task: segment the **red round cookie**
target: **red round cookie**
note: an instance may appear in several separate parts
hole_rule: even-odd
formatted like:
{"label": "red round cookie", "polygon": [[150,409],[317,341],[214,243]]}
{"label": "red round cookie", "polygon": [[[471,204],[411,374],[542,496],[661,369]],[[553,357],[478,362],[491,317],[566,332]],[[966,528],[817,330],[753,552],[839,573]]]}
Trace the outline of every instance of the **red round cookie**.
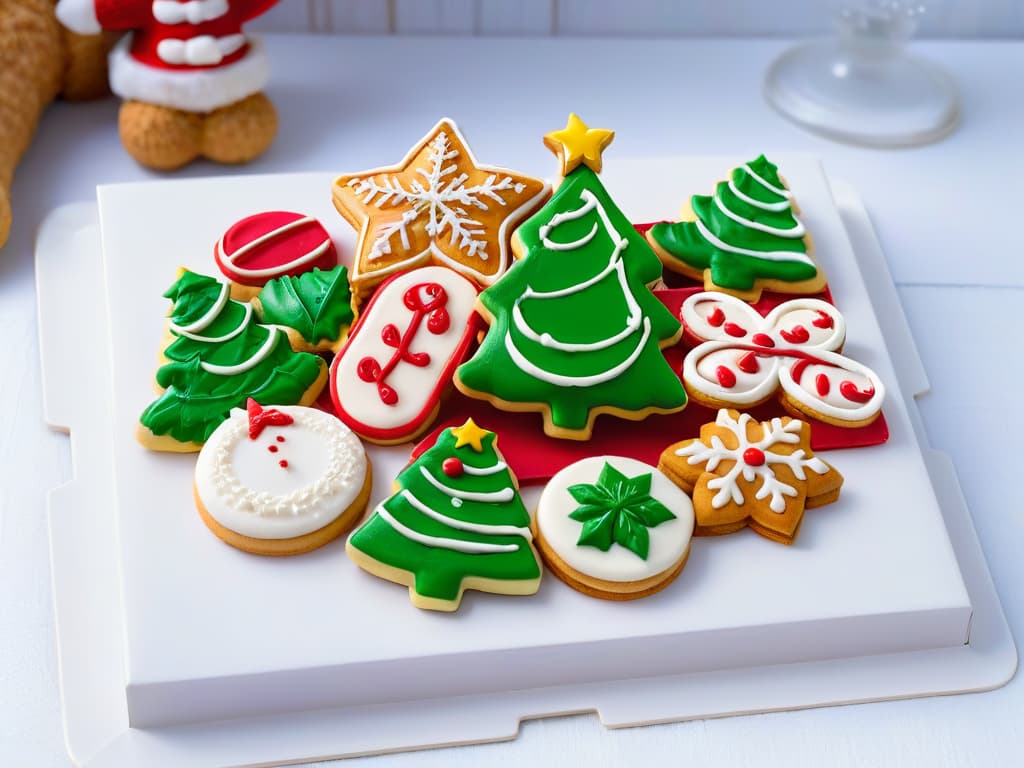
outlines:
{"label": "red round cookie", "polygon": [[223,274],[234,282],[244,285],[262,287],[268,280],[286,275],[293,276],[309,271],[316,267],[325,270],[333,269],[338,263],[337,253],[329,234],[317,219],[300,213],[281,211],[259,213],[242,219],[229,228],[219,240],[214,250],[214,257]]}

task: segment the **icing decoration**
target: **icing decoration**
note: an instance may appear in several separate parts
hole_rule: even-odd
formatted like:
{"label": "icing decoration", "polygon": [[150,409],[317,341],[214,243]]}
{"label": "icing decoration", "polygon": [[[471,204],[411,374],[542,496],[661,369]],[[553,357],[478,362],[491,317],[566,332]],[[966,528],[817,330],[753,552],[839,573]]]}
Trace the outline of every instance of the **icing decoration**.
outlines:
{"label": "icing decoration", "polygon": [[[845,321],[833,306],[817,299],[794,299],[781,303],[764,317],[744,302],[732,296],[716,292],[700,292],[683,301],[680,313],[687,339],[699,343],[685,358],[682,377],[692,397],[710,404],[726,404],[746,407],[763,402],[779,392],[795,410],[839,423],[865,423],[878,417],[884,397],[884,387],[875,372],[835,351],[845,342]],[[750,334],[751,345],[734,340],[737,334],[728,332],[730,324],[743,330],[743,338]],[[720,326],[710,323],[707,316],[719,313],[728,320]]]}
{"label": "icing decoration", "polygon": [[338,416],[359,434],[373,441],[394,442],[409,438],[428,426],[455,367],[464,357],[474,335],[473,308],[478,291],[469,280],[444,267],[424,267],[392,278],[379,287],[332,365],[330,388]]}
{"label": "icing decoration", "polygon": [[570,486],[568,492],[580,504],[568,517],[583,524],[577,544],[581,546],[592,546],[606,552],[615,543],[628,549],[644,560],[649,552],[649,529],[675,518],[674,514],[650,495],[652,472],[628,478],[606,461],[596,482],[592,484],[583,483]]}
{"label": "icing decoration", "polygon": [[[661,472],[648,464],[620,456],[592,456],[571,464],[554,475],[542,493],[537,507],[536,526],[545,543],[570,567],[586,575],[613,582],[637,581],[653,577],[675,567],[688,550],[694,526],[694,511],[690,499]],[[596,510],[608,510],[605,517],[624,522],[616,526],[608,522]]]}
{"label": "icing decoration", "polygon": [[243,25],[271,8],[277,0],[190,0],[183,2],[168,0],[60,0],[56,8],[58,17],[65,26],[80,34],[95,34],[101,31],[130,32],[115,47],[109,57],[111,90],[123,99],[134,99],[190,112],[207,113],[261,91],[267,82],[269,69],[261,46],[243,33]]}
{"label": "icing decoration", "polygon": [[[218,241],[214,250],[215,260],[225,276],[237,283],[253,286],[264,286],[270,279],[288,276],[297,276],[314,268],[330,273],[338,265],[338,254],[328,233],[316,218],[293,212],[273,211],[249,216],[232,225]],[[310,285],[304,289],[308,292],[316,286]]]}
{"label": "icing decoration", "polygon": [[[467,445],[478,453],[483,451],[483,441],[485,437],[491,433],[477,425],[471,417],[462,426],[452,429],[452,433],[456,440],[455,448],[460,448]],[[471,468],[467,471],[464,464],[462,469],[476,475],[482,470]],[[504,462],[499,462],[493,466],[499,468],[494,471],[500,471],[504,466]]]}
{"label": "icing decoration", "polygon": [[269,280],[258,295],[259,314],[261,322],[293,329],[309,344],[314,346],[322,342],[337,342],[353,320],[353,313],[350,305],[351,295],[348,284],[346,267],[340,265],[326,271],[316,268],[295,277],[286,276]]}
{"label": "icing decoration", "polygon": [[[539,585],[540,570],[529,527],[530,518],[516,490],[515,480],[497,452],[495,434],[482,430],[479,449],[470,443],[457,447],[458,437],[453,429],[447,429],[433,446],[410,464],[396,477],[397,492],[377,506],[370,518],[350,537],[347,548],[350,557],[365,570],[387,579],[408,585],[413,603],[422,609],[455,610],[466,587],[505,594],[533,594]],[[453,459],[478,471],[449,476],[451,484],[437,480],[446,464],[450,466]],[[480,429],[467,423],[464,428]]]}
{"label": "icing decoration", "polygon": [[809,429],[804,422],[789,418],[774,418],[766,422],[757,422],[750,415],[721,409],[714,422],[704,425],[699,439],[686,440],[665,449],[659,466],[686,489],[692,489],[697,515],[697,533],[726,533],[747,523],[770,538],[791,542],[797,532],[805,507],[826,503],[837,497],[843,477],[809,450]]}
{"label": "icing decoration", "polygon": [[655,224],[648,233],[648,238],[667,268],[704,280],[706,288],[757,296],[765,282],[796,293],[817,293],[824,285],[824,277],[810,255],[810,240],[793,207],[792,196],[779,177],[777,168],[762,155],[755,160],[732,171],[728,180],[719,182],[713,196],[695,195],[691,200],[692,220]]}
{"label": "icing decoration", "polygon": [[450,457],[443,462],[442,466],[442,470],[447,477],[457,478],[464,474],[464,466],[461,460],[454,457]]}
{"label": "icing decoration", "polygon": [[560,173],[564,178],[582,163],[596,173],[600,173],[602,166],[602,153],[612,141],[614,137],[614,131],[603,129],[591,129],[574,112],[569,117],[565,128],[548,133],[544,137],[544,143],[559,159],[561,164]]}
{"label": "icing decoration", "polygon": [[[269,426],[287,426],[294,422],[293,417],[277,409],[265,409],[251,397],[247,399],[246,408],[249,421],[249,438],[255,440],[259,438],[265,428]],[[272,452],[277,452],[278,446],[270,445],[268,449]],[[279,443],[285,441],[284,436],[278,435],[276,439]]]}
{"label": "icing decoration", "polygon": [[374,286],[390,274],[433,262],[448,266],[483,286],[493,283],[505,272],[509,262],[509,237],[513,228],[540,206],[550,193],[547,183],[504,169],[479,165],[454,122],[446,119],[439,122],[397,166],[338,177],[334,184],[334,202],[341,215],[360,232],[351,281],[361,291]]}
{"label": "icing decoration", "polygon": [[277,404],[294,404],[300,402],[322,377],[325,363],[315,355],[292,352],[283,333],[253,321],[249,305],[226,298],[226,287],[213,278],[184,271],[164,296],[174,302],[169,325],[173,340],[163,352],[168,362],[158,369],[155,379],[164,392],[142,412],[141,425],[157,436],[168,436],[181,443],[203,443],[234,408],[243,407],[250,396]]}
{"label": "icing decoration", "polygon": [[[308,534],[329,524],[356,501],[366,481],[367,459],[360,441],[350,430],[335,418],[316,409],[297,406],[277,406],[273,409],[260,409],[259,431],[253,436],[252,424],[254,400],[249,400],[249,412],[237,409],[214,431],[200,453],[196,464],[195,485],[196,493],[209,515],[223,527],[243,535],[261,539],[287,539]],[[287,442],[274,444],[280,430],[287,430]],[[265,418],[272,413],[287,420]],[[268,452],[267,443],[279,450]]]}
{"label": "icing decoration", "polygon": [[679,324],[651,292],[649,285],[660,278],[662,268],[648,246],[616,207],[590,165],[577,163],[547,204],[516,231],[515,247],[519,259],[500,282],[484,290],[479,299],[490,327],[476,355],[457,370],[455,385],[465,394],[523,410],[543,412],[545,434],[585,440],[598,413],[607,411],[632,420],[682,409],[687,401],[681,383],[666,363],[659,348],[673,344],[680,334]]}

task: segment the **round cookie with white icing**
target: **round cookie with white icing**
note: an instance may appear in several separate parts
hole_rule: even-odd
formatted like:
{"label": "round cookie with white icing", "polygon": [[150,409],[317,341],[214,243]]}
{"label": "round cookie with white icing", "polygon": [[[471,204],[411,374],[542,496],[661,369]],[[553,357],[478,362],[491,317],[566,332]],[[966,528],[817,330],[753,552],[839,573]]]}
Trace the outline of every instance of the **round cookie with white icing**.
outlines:
{"label": "round cookie with white icing", "polygon": [[263,407],[250,398],[245,411],[237,409],[214,431],[198,456],[193,489],[197,508],[205,524],[227,544],[254,554],[278,556],[299,554],[318,548],[346,532],[359,520],[367,504],[371,488],[371,466],[359,438],[333,416],[313,408],[297,406]]}
{"label": "round cookie with white icing", "polygon": [[629,600],[647,596],[663,589],[678,576],[687,561],[694,524],[694,509],[690,498],[659,470],[635,459],[613,456],[595,456],[578,461],[556,474],[549,482],[540,498],[534,522],[535,539],[544,561],[559,578],[575,589],[591,596],[615,600]]}

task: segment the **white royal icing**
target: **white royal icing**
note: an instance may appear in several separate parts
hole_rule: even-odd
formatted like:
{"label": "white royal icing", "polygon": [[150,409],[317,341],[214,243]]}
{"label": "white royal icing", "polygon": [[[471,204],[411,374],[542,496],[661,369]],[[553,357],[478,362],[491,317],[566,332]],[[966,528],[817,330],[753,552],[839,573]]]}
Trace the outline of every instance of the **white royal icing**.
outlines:
{"label": "white royal icing", "polygon": [[[517,346],[510,331],[506,331],[504,342],[506,350],[518,368],[536,379],[561,387],[587,387],[613,380],[631,367],[646,347],[651,331],[650,318],[643,317],[641,309],[629,287],[621,255],[629,243],[615,228],[602,204],[590,190],[584,189],[579,193],[582,204],[579,208],[554,215],[549,222],[541,227],[539,232],[543,245],[550,250],[571,251],[589,244],[599,229],[597,220],[587,235],[570,242],[557,242],[548,238],[552,231],[565,222],[577,220],[592,211],[596,211],[614,246],[607,265],[593,277],[561,289],[549,291],[537,291],[529,285],[513,304],[512,321],[517,331],[525,337],[546,347],[572,353],[597,351],[608,348],[642,331],[635,346],[626,359],[605,371],[590,375],[575,376],[556,373],[545,369],[530,361]],[[524,301],[555,299],[581,293],[604,280],[614,272],[627,304],[628,316],[623,329],[609,337],[588,343],[561,342],[549,333],[538,333],[528,323],[522,313],[521,305]]]}
{"label": "white royal icing", "polygon": [[294,271],[299,267],[316,260],[331,246],[331,240],[326,234],[323,241],[311,250],[284,264],[262,269],[251,269],[238,266],[237,260],[264,244],[270,242],[295,229],[311,224],[317,223],[314,217],[305,216],[276,228],[242,246],[229,255],[225,250],[224,235],[217,243],[218,256],[222,262],[229,266],[232,271],[242,276],[255,278],[264,277],[272,277]]}
{"label": "white royal icing", "polygon": [[[249,437],[249,420],[246,411],[236,409],[213,433],[200,452],[196,466],[195,483],[197,495],[210,516],[222,526],[243,535],[263,539],[285,539],[308,534],[329,524],[354,503],[366,481],[367,461],[361,442],[346,426],[332,416],[316,409],[297,406],[268,406],[290,415],[295,420],[288,426],[265,426],[255,441]],[[280,467],[281,461],[287,461],[287,468]]]}
{"label": "white royal icing", "polygon": [[492,465],[487,467],[478,467],[463,463],[462,468],[464,473],[473,476],[488,476],[493,474],[497,474],[508,469],[507,464],[503,461],[499,461]]}
{"label": "white royal icing", "polygon": [[[709,490],[717,491],[712,500],[712,507],[719,510],[731,502],[741,506],[746,500],[738,481],[741,476],[747,483],[761,482],[753,496],[755,500],[769,499],[769,509],[778,514],[785,512],[788,498],[798,497],[797,489],[777,477],[773,467],[779,465],[787,466],[798,480],[807,480],[806,470],[822,475],[829,471],[828,465],[816,456],[808,456],[802,448],[786,454],[771,451],[774,446],[799,444],[804,423],[798,420],[791,420],[784,424],[782,419],[776,417],[766,424],[761,440],[751,442],[747,437],[747,426],[754,421],[749,414],[741,414],[738,420],[733,419],[727,410],[723,409],[718,412],[716,424],[727,429],[735,438],[737,445],[734,449],[727,447],[718,435],[711,436],[710,447],[698,439],[675,451],[676,456],[685,457],[690,465],[705,463],[706,472],[713,472],[723,460],[735,463],[723,476],[717,476],[706,484]],[[744,453],[753,448],[763,453],[764,462],[756,467],[745,462]]]}
{"label": "white royal icing", "polygon": [[694,221],[701,236],[717,249],[737,254],[751,256],[772,261],[795,261],[804,263],[814,266],[813,260],[805,253],[794,251],[762,251],[743,248],[726,243],[713,234],[699,218]]}
{"label": "white royal icing", "polygon": [[[436,397],[440,379],[467,332],[477,294],[475,286],[465,278],[445,267],[431,266],[410,271],[379,289],[369,310],[361,318],[355,332],[335,362],[331,379],[333,394],[344,410],[346,421],[360,430],[386,430],[408,427],[414,432],[420,416],[427,416]],[[398,403],[389,406],[381,400],[375,383],[363,381],[358,375],[357,367],[363,358],[372,356],[383,365],[396,351],[382,341],[382,331],[386,325],[393,324],[403,333],[413,314],[402,302],[407,290],[420,283],[438,283],[447,291],[448,301],[446,307],[450,320],[449,328],[441,334],[430,333],[424,319],[409,349],[413,352],[427,352],[431,361],[424,367],[399,362],[386,381],[398,394]]]}
{"label": "white royal icing", "polygon": [[448,516],[431,508],[420,500],[408,489],[404,489],[399,493],[409,504],[425,515],[452,528],[485,535],[518,535],[532,541],[532,533],[529,528],[510,525],[475,523]]}
{"label": "white royal icing", "polygon": [[181,4],[175,0],[153,0],[152,9],[154,18],[163,24],[171,25],[184,24],[198,25],[220,17],[226,15],[229,9],[228,0],[190,0]]}
{"label": "white royal icing", "polygon": [[[689,547],[694,525],[693,505],[689,497],[656,468],[634,459],[614,456],[596,456],[581,460],[558,472],[547,484],[538,502],[536,521],[539,533],[555,553],[572,568],[589,576],[613,582],[633,582],[656,576],[675,566]],[[651,495],[677,517],[648,529],[650,545],[647,560],[641,558],[632,551],[614,543],[606,553],[595,547],[577,544],[583,524],[568,517],[580,505],[567,490],[577,484],[595,484],[606,462],[629,478],[651,473]]]}
{"label": "white royal icing", "polygon": [[473,501],[485,503],[495,503],[511,501],[515,494],[514,488],[509,487],[491,492],[479,492],[462,490],[454,488],[445,484],[433,476],[426,467],[421,466],[420,470],[425,479],[438,490],[453,499],[460,499],[466,501]]}

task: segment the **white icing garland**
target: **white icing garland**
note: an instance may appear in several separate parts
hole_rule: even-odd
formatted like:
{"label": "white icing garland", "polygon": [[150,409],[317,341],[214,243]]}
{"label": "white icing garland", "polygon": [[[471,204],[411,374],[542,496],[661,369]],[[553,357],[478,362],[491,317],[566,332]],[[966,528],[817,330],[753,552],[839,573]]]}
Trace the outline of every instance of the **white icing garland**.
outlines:
{"label": "white icing garland", "polygon": [[270,355],[275,345],[279,328],[271,325],[268,329],[268,337],[262,346],[249,358],[239,363],[232,365],[219,365],[200,361],[200,366],[206,371],[212,374],[230,376],[243,373],[255,367]]}
{"label": "white icing garland", "polygon": [[510,525],[476,523],[451,517],[431,508],[420,500],[409,489],[403,489],[400,494],[408,503],[424,515],[455,529],[486,535],[517,535],[532,541],[532,534],[529,528]]}
{"label": "white icing garland", "polygon": [[[745,498],[737,481],[740,476],[750,484],[760,477],[762,482],[754,497],[757,501],[770,497],[769,508],[780,515],[786,508],[786,497],[795,497],[799,494],[794,487],[778,479],[771,465],[787,465],[798,480],[806,480],[806,469],[824,476],[829,470],[828,465],[815,456],[808,457],[802,448],[790,454],[773,453],[770,448],[780,444],[799,444],[803,421],[791,420],[784,426],[780,418],[774,418],[768,423],[761,440],[751,443],[747,437],[747,427],[753,420],[749,414],[741,414],[738,421],[732,418],[725,409],[718,411],[716,424],[729,430],[735,437],[738,444],[736,448],[728,448],[718,435],[712,435],[710,447],[698,439],[674,452],[677,456],[688,457],[688,464],[695,465],[706,462],[705,472],[713,472],[722,461],[734,461],[734,466],[724,475],[711,480],[706,484],[709,489],[718,491],[712,499],[712,507],[719,510],[731,501],[739,505],[744,504]],[[758,466],[747,465],[743,454],[750,449],[756,449],[763,454],[764,462]]]}
{"label": "white icing garland", "polygon": [[197,341],[207,343],[222,343],[234,338],[242,333],[248,327],[254,309],[250,303],[233,302],[241,304],[244,308],[244,315],[242,320],[238,326],[230,332],[218,337],[212,337],[190,332],[171,323],[170,326],[171,330],[181,336]]}
{"label": "white icing garland", "polygon": [[437,489],[451,498],[485,503],[508,502],[514,498],[515,492],[512,487],[507,487],[498,491],[488,492],[477,492],[460,490],[449,486],[436,479],[425,467],[421,465],[420,470],[427,481]]}
{"label": "white icing garland", "polygon": [[730,190],[737,198],[750,205],[767,211],[780,212],[787,210],[791,207],[791,202],[788,198],[776,203],[763,202],[752,197],[742,192],[731,177],[728,182],[728,186]]}
{"label": "white icing garland", "polygon": [[503,461],[499,461],[488,467],[478,467],[462,463],[462,469],[466,474],[474,476],[486,476],[499,473],[507,469],[507,464]]}
{"label": "white icing garland", "polygon": [[750,256],[772,261],[795,261],[814,266],[814,263],[806,253],[795,251],[759,251],[730,245],[721,240],[708,230],[701,220],[697,218],[695,223],[701,236],[717,249],[737,254]]}
{"label": "white icing garland", "polygon": [[806,232],[805,228],[801,221],[794,216],[796,223],[795,227],[785,228],[776,228],[741,216],[728,209],[717,194],[713,197],[716,205],[727,217],[744,226],[770,234],[785,238],[797,238],[802,237]]}
{"label": "white icing garland", "polygon": [[753,170],[749,164],[745,164],[741,167],[748,175],[768,190],[787,199],[792,199],[792,193],[783,187],[778,187],[769,182]]}
{"label": "white icing garland", "polygon": [[210,309],[194,322],[184,326],[179,326],[173,323],[170,323],[171,330],[183,335],[187,333],[195,333],[201,331],[211,324],[215,320],[226,305],[229,299],[230,289],[226,283],[222,283],[220,293],[217,299]]}
{"label": "white icing garland", "polygon": [[513,552],[520,548],[515,544],[495,544],[431,536],[420,533],[404,525],[391,515],[382,503],[374,511],[397,532],[404,537],[430,547],[442,548],[474,554]]}

